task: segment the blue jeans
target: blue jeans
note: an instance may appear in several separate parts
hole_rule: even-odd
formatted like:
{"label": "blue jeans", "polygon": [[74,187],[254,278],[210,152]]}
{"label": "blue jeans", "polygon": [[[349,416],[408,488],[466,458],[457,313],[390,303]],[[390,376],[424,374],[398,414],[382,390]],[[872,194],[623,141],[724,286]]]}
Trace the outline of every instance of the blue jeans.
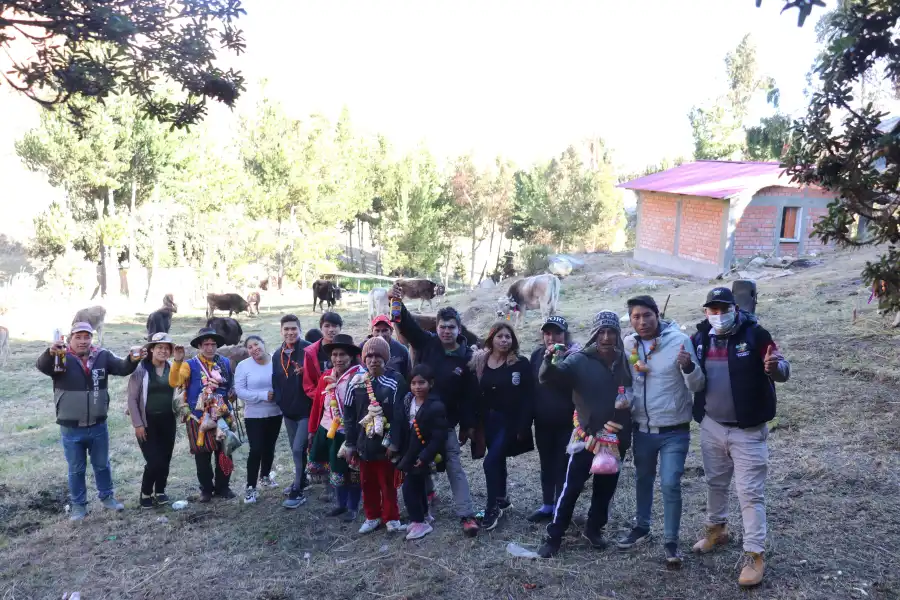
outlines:
{"label": "blue jeans", "polygon": [[71,503],[85,505],[87,492],[85,479],[87,455],[89,455],[100,500],[113,496],[114,491],[109,460],[109,436],[106,422],[87,427],[70,427],[60,426],[62,443],[68,466],[68,481]]}
{"label": "blue jeans", "polygon": [[499,499],[505,498],[507,485],[507,454],[506,417],[502,412],[490,410],[485,421],[485,432],[487,451],[483,463],[487,491],[486,512],[497,507]]}
{"label": "blue jeans", "polygon": [[664,510],[664,534],[666,543],[678,541],[682,508],[681,481],[690,441],[690,430],[682,430],[659,434],[648,434],[635,429],[633,436],[633,452],[636,475],[636,527],[650,529],[654,487],[658,462]]}

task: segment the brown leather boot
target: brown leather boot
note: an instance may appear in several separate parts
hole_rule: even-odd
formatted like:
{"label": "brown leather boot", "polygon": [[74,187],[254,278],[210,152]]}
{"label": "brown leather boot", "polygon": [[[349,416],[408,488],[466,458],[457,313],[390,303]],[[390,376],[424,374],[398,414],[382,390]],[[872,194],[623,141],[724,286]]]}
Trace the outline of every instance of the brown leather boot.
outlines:
{"label": "brown leather boot", "polygon": [[707,525],[705,536],[696,542],[692,550],[697,553],[704,554],[713,551],[716,547],[727,544],[729,538],[727,530],[727,525],[723,524]]}
{"label": "brown leather boot", "polygon": [[744,566],[739,577],[739,585],[743,587],[751,587],[759,585],[762,581],[765,570],[765,562],[763,553],[745,552]]}

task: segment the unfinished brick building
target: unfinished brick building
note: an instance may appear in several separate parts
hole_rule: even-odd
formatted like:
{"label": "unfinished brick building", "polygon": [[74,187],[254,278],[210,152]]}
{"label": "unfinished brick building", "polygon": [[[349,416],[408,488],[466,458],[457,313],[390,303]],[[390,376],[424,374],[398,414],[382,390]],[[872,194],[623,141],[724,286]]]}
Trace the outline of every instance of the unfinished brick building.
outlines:
{"label": "unfinished brick building", "polygon": [[703,277],[714,277],[729,270],[735,261],[759,255],[796,256],[822,251],[825,245],[811,234],[815,222],[825,214],[833,195],[819,188],[797,186],[784,176],[778,163],[758,162],[696,161],[624,183],[618,187],[634,190],[637,195],[637,226],[634,259],[656,267]]}

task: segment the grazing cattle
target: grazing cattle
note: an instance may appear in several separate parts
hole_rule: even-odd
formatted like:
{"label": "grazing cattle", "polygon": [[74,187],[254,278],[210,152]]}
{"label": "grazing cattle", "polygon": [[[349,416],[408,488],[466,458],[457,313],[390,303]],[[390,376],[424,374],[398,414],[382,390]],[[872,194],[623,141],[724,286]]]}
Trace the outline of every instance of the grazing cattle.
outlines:
{"label": "grazing cattle", "polygon": [[264,291],[268,291],[269,281],[268,279],[264,279],[259,281],[259,288]]}
{"label": "grazing cattle", "polygon": [[248,314],[252,315],[254,314],[259,315],[259,306],[261,297],[259,292],[254,291],[247,295],[248,310]]}
{"label": "grazing cattle", "polygon": [[320,309],[324,311],[323,303],[327,303],[329,311],[333,308],[337,301],[341,301],[341,288],[335,282],[319,279],[313,283],[313,312],[315,312],[317,303]]}
{"label": "grazing cattle", "polygon": [[98,305],[80,310],[76,313],[72,323],[83,322],[89,323],[94,330],[97,345],[102,347],[103,343],[103,333],[106,313],[106,309],[101,306]]}
{"label": "grazing cattle", "polygon": [[560,280],[553,274],[543,274],[519,280],[510,285],[506,297],[499,299],[500,309],[497,316],[509,316],[510,312],[516,313],[515,326],[519,327],[520,318],[524,324],[526,310],[540,309],[543,320],[556,313],[558,308],[560,288]]}
{"label": "grazing cattle", "polygon": [[229,359],[231,366],[233,372],[235,370],[239,362],[249,357],[249,351],[242,345],[228,345],[220,347],[217,351],[218,354]]}
{"label": "grazing cattle", "polygon": [[426,279],[399,279],[394,283],[402,288],[403,299],[420,299],[419,310],[421,312],[425,301],[429,301],[429,307],[433,309],[433,301],[435,297],[444,295],[446,291],[443,285]]}
{"label": "grazing cattle", "polygon": [[368,306],[369,318],[370,322],[376,315],[390,315],[390,302],[388,292],[385,288],[375,287],[369,292],[368,299]]}
{"label": "grazing cattle", "polygon": [[211,328],[224,338],[226,345],[235,345],[240,343],[243,332],[241,327],[237,320],[230,318],[215,317],[207,320],[206,328]]}
{"label": "grazing cattle", "polygon": [[249,308],[248,302],[238,294],[234,293],[219,294],[209,293],[207,297],[208,306],[206,315],[208,319],[213,317],[215,310],[229,311],[227,316],[231,317],[235,313],[247,312]]}
{"label": "grazing cattle", "polygon": [[148,342],[154,334],[161,332],[169,333],[173,314],[177,312],[177,307],[172,294],[166,294],[163,299],[163,307],[149,314],[146,324]]}
{"label": "grazing cattle", "polygon": [[[435,316],[416,314],[411,314],[412,318],[416,321],[423,330],[437,333],[437,321]],[[466,339],[466,343],[471,346],[474,345],[480,348],[482,344],[482,340],[463,325],[461,325],[460,333]],[[395,339],[409,348],[410,356],[410,365],[414,367],[417,363],[415,350],[408,344],[407,340],[403,337],[398,328],[395,328],[394,335]]]}
{"label": "grazing cattle", "polygon": [[0,326],[0,366],[5,366],[10,355],[9,342],[9,331],[6,327]]}

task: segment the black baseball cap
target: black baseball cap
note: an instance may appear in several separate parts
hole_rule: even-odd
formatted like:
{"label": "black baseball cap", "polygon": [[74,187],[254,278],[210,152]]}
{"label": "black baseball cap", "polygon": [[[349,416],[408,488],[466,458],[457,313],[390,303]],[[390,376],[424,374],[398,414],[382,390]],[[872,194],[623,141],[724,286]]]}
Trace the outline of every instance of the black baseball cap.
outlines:
{"label": "black baseball cap", "polygon": [[711,290],[708,294],[704,308],[708,307],[713,304],[720,304],[735,305],[736,303],[732,291],[726,287],[718,287]]}
{"label": "black baseball cap", "polygon": [[568,332],[568,324],[566,319],[560,316],[554,315],[548,318],[541,328],[541,331],[543,331],[550,326],[554,326],[560,329],[564,333]]}

